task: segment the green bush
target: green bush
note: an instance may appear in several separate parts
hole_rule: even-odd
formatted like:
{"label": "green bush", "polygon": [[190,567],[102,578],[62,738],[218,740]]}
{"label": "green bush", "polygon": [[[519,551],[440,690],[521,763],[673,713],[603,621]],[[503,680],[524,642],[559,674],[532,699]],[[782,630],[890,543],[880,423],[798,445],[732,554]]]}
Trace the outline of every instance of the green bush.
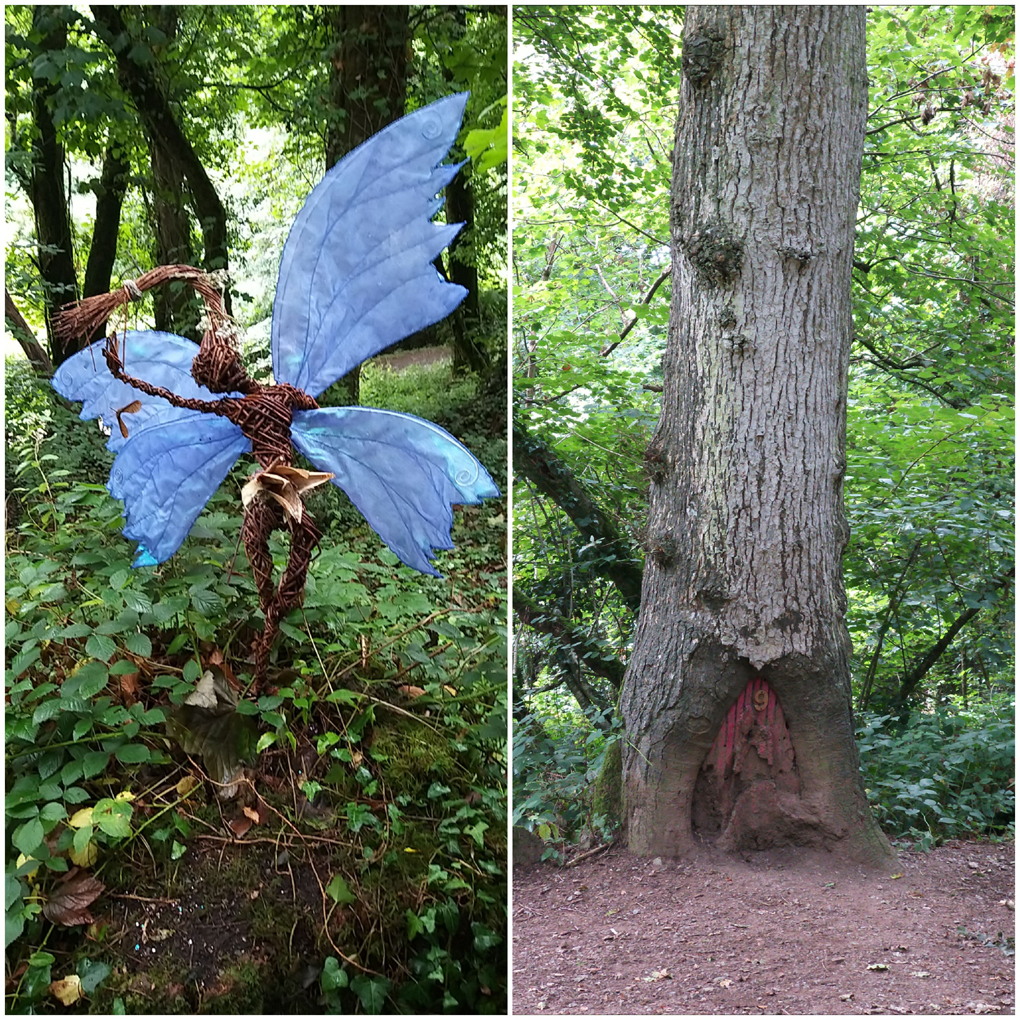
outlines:
{"label": "green bush", "polygon": [[952,712],[944,708],[932,713],[913,713],[905,727],[892,716],[865,713],[858,716],[857,739],[868,798],[882,827],[894,837],[910,839],[925,849],[951,838],[976,834],[1013,832],[1015,807],[1013,702],[998,711],[989,708],[973,712]]}
{"label": "green bush", "polygon": [[[353,891],[379,908],[368,964],[385,966],[391,978],[370,980],[327,961],[320,986],[327,1006],[342,1010],[503,1012],[505,1008],[506,606],[498,504],[458,512],[454,549],[440,554],[445,581],[403,568],[360,518],[357,529],[326,539],[309,576],[304,605],[282,623],[272,687],[256,700],[242,697],[236,712],[256,725],[260,769],[296,775],[299,792],[311,803],[331,805],[342,842],[362,869],[326,888],[340,906]],[[40,1008],[49,993],[51,953],[42,951],[55,930],[40,909],[71,862],[130,876],[130,860],[141,845],[169,882],[192,836],[168,755],[167,722],[197,680],[210,647],[223,650],[245,680],[244,652],[253,628],[258,631],[257,598],[237,538],[240,522],[237,477],[251,469],[249,462],[212,499],[179,552],[161,567],[132,570],[133,544],[122,537],[122,507],[99,482],[83,480],[77,447],[105,452],[95,422],[80,423],[31,378],[11,410],[54,430],[59,413],[67,417],[67,438],[28,441],[16,483],[27,498],[21,519],[6,537],[6,939],[11,967],[28,964],[7,1002],[19,1010]],[[168,795],[165,806],[138,808],[131,795],[158,787]],[[412,735],[388,754],[382,735],[395,721]],[[305,781],[296,764],[310,746],[321,772]],[[276,534],[271,542],[278,567],[286,558],[286,542]],[[383,796],[388,804],[383,818],[365,806]],[[60,953],[81,953],[62,931]],[[83,981],[90,961],[76,958]]]}
{"label": "green bush", "polygon": [[612,820],[597,812],[594,797],[596,783],[608,750],[618,739],[616,722],[608,738],[602,728],[606,721],[593,710],[585,715],[574,705],[564,710],[565,698],[556,711],[531,714],[515,719],[513,767],[514,779],[513,823],[535,831],[546,841],[574,843],[587,833],[605,838],[612,827]]}

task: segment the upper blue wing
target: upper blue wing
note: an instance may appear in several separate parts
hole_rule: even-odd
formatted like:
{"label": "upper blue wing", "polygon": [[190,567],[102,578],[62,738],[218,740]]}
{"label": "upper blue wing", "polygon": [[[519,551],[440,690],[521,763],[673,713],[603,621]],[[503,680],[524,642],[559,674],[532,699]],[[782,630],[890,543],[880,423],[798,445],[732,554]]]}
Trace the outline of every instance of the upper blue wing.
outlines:
{"label": "upper blue wing", "polygon": [[[133,566],[154,565],[168,559],[179,547],[205,505],[238,457],[252,448],[238,426],[216,415],[176,408],[163,398],[150,396],[112,377],[98,343],[73,355],[58,367],[51,382],[64,398],[83,401],[82,420],[101,417],[112,432],[106,446],[117,454],[107,487],[112,496],[125,502],[125,536],[141,543]],[[165,388],[183,397],[214,401],[219,395],[196,383],[191,374],[191,364],[200,347],[183,337],[156,331],[129,331],[122,337],[122,361],[127,374]],[[142,404],[141,409],[122,416],[129,435],[124,437],[116,420],[116,412],[137,400]]]}
{"label": "upper blue wing", "polygon": [[[83,349],[62,363],[52,377],[53,387],[66,399],[83,402],[80,418],[84,420],[100,417],[112,431],[107,446],[116,453],[126,442],[115,422],[116,412],[136,400],[141,401],[142,409],[123,417],[130,434],[143,427],[155,416],[171,408],[171,404],[162,398],[149,396],[114,378],[105,361],[101,342]],[[129,331],[121,336],[122,363],[127,374],[172,391],[181,397],[214,400],[221,396],[196,383],[191,374],[191,363],[199,351],[199,346],[186,338],[160,331]]]}
{"label": "upper blue wing", "polygon": [[125,503],[125,536],[140,543],[133,566],[150,566],[163,562],[176,552],[204,507],[239,456],[251,449],[250,442],[238,426],[226,419],[212,414],[170,407],[149,420],[144,428],[133,430],[116,457],[107,486],[111,494]]}
{"label": "upper blue wing", "polygon": [[292,442],[318,469],[334,473],[333,483],[345,491],[375,531],[404,563],[430,575],[440,576],[429,561],[434,548],[451,548],[452,503],[476,503],[500,493],[483,466],[463,445],[437,425],[414,416],[386,410],[349,406],[294,412],[291,427]]}
{"label": "upper blue wing", "polygon": [[387,126],[338,162],[311,193],[291,228],[282,256],[272,320],[272,356],[276,381],[290,383],[315,396],[371,355],[450,314],[466,295],[464,288],[443,281],[431,262],[458,233],[461,225],[438,225],[430,220],[443,203],[435,197],[458,171],[459,165],[439,165],[457,135],[468,95],[464,93],[446,97]]}

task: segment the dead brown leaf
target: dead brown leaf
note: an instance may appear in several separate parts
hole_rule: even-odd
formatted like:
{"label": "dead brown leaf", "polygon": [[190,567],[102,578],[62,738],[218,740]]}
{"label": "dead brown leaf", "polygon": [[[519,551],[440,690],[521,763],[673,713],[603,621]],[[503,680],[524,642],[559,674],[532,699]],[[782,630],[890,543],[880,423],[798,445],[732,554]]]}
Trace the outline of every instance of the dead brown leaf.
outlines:
{"label": "dead brown leaf", "polygon": [[65,1006],[70,1006],[85,997],[82,989],[80,977],[76,974],[71,974],[64,978],[52,982],[49,987],[50,992]]}
{"label": "dead brown leaf", "polygon": [[247,813],[247,809],[245,809],[245,815],[240,816],[229,821],[228,824],[230,828],[238,838],[243,837],[250,829],[252,825],[252,818],[246,817]]}
{"label": "dead brown leaf", "polygon": [[136,671],[132,673],[121,674],[119,679],[121,692],[126,705],[130,706],[137,702],[140,691],[139,686],[139,679],[140,673]]}
{"label": "dead brown leaf", "polygon": [[86,873],[80,873],[57,886],[43,907],[44,916],[53,923],[66,926],[92,923],[93,919],[87,908],[105,889],[105,885],[98,879]]}

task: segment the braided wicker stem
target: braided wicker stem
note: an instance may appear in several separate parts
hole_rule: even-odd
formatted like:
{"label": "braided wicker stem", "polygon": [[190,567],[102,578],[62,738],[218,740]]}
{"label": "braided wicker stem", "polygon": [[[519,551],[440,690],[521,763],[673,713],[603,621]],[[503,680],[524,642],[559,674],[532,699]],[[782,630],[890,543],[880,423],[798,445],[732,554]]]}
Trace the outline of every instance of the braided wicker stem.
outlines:
{"label": "braided wicker stem", "polygon": [[[129,300],[137,300],[143,291],[171,279],[186,279],[205,299],[211,325],[191,366],[194,380],[214,392],[242,392],[243,398],[224,396],[211,401],[184,397],[126,373],[115,332],[108,338],[103,354],[113,377],[150,396],[158,397],[179,408],[215,414],[234,422],[251,442],[252,451],[262,468],[293,462],[290,429],[293,409],[317,409],[318,403],[305,392],[289,384],[263,386],[250,378],[233,347],[217,333],[217,326],[230,326],[218,292],[200,271],[180,266],[157,269],[112,294],[89,300],[62,315],[58,329],[87,335],[108,317],[110,311]],[[253,693],[257,693],[265,683],[270,653],[284,615],[302,603],[308,568],[322,533],[306,511],[298,521],[283,513],[275,501],[260,493],[244,508],[242,535],[265,619],[264,632],[253,640]],[[276,528],[290,531],[290,547],[287,564],[277,587],[272,586],[273,562],[268,539]]]}

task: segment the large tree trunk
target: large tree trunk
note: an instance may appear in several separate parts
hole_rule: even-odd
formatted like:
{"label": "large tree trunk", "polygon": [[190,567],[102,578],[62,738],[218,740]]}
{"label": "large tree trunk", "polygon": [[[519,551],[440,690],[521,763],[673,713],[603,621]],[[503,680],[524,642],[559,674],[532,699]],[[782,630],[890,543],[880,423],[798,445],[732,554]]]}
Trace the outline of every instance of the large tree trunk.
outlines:
{"label": "large tree trunk", "polygon": [[[54,333],[53,318],[63,305],[76,301],[79,295],[74,259],[72,229],[65,187],[65,152],[58,138],[50,106],[59,88],[46,77],[33,76],[33,117],[37,134],[34,144],[29,190],[33,208],[38,248],[38,262],[44,290],[46,326],[54,365],[58,366],[78,349],[77,341],[64,341]],[[40,51],[62,51],[67,45],[66,19],[69,9],[61,6],[37,5],[33,11],[33,30],[42,36]]]}
{"label": "large tree trunk", "polygon": [[[406,100],[406,79],[409,39],[408,6],[324,5],[323,10],[333,48],[330,105],[325,144],[327,169],[388,124],[404,115]],[[360,365],[326,390],[324,403],[332,404],[358,404],[360,397]]]}
{"label": "large tree trunk", "polygon": [[621,700],[627,738],[622,758],[628,847],[637,854],[683,854],[703,839],[727,850],[790,844],[829,848],[861,862],[885,864],[893,853],[866,805],[854,738],[841,559],[848,535],[843,504],[847,378],[851,334],[850,276],[866,109],[865,10],[857,6],[690,6],[683,36],[683,69],[671,198],[674,281],[661,420],[646,456],[652,478],[648,546],[639,623]]}

